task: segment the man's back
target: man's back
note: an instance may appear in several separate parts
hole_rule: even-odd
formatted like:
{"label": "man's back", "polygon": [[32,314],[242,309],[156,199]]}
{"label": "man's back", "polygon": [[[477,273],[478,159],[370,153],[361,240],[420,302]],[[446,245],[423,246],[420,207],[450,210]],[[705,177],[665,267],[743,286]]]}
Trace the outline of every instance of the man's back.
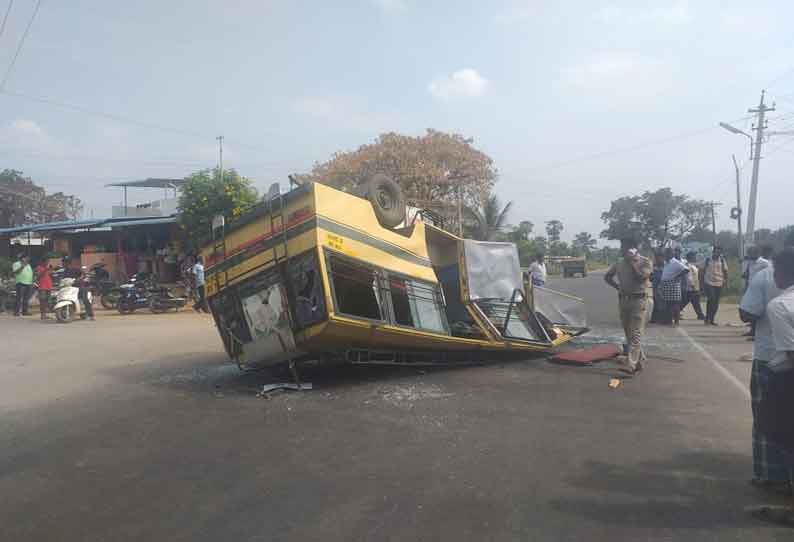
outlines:
{"label": "man's back", "polygon": [[771,329],[766,312],[767,304],[781,293],[775,284],[773,274],[773,269],[771,265],[754,276],[740,302],[740,309],[756,317],[756,321],[753,358],[757,360],[766,362],[771,361],[774,352],[774,348]]}

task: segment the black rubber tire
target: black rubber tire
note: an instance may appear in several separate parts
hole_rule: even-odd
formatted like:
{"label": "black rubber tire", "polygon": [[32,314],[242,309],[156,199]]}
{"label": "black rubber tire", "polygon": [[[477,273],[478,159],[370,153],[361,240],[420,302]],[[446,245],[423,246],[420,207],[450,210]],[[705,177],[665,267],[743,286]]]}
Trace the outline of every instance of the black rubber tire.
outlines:
{"label": "black rubber tire", "polygon": [[59,308],[55,311],[56,321],[59,323],[68,323],[71,321],[73,314],[73,310],[71,305],[66,305]]}
{"label": "black rubber tire", "polygon": [[376,216],[380,224],[386,228],[393,228],[404,222],[405,218],[405,198],[399,185],[387,176],[383,174],[376,174],[369,180],[366,192],[367,198],[372,205]]}

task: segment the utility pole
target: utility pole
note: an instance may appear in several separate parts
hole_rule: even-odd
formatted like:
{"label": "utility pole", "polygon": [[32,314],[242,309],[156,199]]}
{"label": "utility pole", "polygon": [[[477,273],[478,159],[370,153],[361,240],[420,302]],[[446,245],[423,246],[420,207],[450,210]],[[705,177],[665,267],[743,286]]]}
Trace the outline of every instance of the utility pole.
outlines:
{"label": "utility pole", "polygon": [[744,257],[744,243],[742,229],[742,209],[741,200],[740,177],[740,171],[734,154],[732,156],[733,162],[735,167],[736,177],[736,192],[737,202],[736,207],[732,210],[731,215],[736,217],[737,222],[738,244],[738,249],[739,261],[743,261]]}
{"label": "utility pole", "polygon": [[712,227],[714,240],[714,244],[716,244],[717,236],[716,222],[715,211],[715,207],[721,205],[721,203],[712,201],[707,203],[711,209]]}
{"label": "utility pole", "polygon": [[762,90],[759,106],[748,110],[749,113],[757,114],[757,119],[754,128],[756,135],[754,149],[752,174],[750,195],[747,224],[747,239],[749,243],[754,243],[755,218],[757,202],[757,189],[762,146],[763,142],[763,133],[766,128],[765,114],[770,111],[775,111],[775,106],[769,107],[764,104],[765,91]]}
{"label": "utility pole", "polygon": [[215,138],[219,141],[219,177],[222,182],[224,177],[223,172],[223,142],[225,136],[221,135]]}

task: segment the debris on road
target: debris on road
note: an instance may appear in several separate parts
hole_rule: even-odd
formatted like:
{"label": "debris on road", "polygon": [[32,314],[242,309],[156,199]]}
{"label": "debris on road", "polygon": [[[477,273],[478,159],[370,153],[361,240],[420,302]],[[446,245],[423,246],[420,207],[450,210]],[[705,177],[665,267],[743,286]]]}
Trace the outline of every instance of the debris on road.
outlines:
{"label": "debris on road", "polygon": [[564,365],[589,366],[597,362],[615,358],[621,353],[622,349],[618,346],[614,344],[609,344],[592,347],[588,349],[565,352],[556,355],[549,359],[550,362]]}
{"label": "debris on road", "polygon": [[262,389],[257,395],[261,397],[273,391],[279,390],[300,391],[308,391],[313,389],[313,385],[310,383],[298,383],[287,382],[281,383],[265,384]]}
{"label": "debris on road", "polygon": [[622,382],[622,380],[617,378],[611,378],[609,382],[609,387],[613,389],[615,389],[621,386]]}

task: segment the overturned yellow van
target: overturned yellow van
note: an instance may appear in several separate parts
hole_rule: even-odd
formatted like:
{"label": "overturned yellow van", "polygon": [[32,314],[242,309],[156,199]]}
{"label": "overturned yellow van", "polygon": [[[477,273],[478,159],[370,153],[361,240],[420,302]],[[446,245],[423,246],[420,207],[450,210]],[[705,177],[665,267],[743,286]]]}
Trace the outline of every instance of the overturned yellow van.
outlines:
{"label": "overturned yellow van", "polygon": [[432,223],[422,211],[407,212],[394,183],[382,182],[362,197],[316,183],[302,184],[281,195],[276,184],[263,201],[227,228],[221,216],[213,224],[213,240],[203,248],[208,302],[227,354],[245,369],[287,361],[332,360],[360,363],[450,364],[544,353],[586,330],[584,305],[580,299],[547,289],[533,288],[522,276],[515,244],[465,240]]}

